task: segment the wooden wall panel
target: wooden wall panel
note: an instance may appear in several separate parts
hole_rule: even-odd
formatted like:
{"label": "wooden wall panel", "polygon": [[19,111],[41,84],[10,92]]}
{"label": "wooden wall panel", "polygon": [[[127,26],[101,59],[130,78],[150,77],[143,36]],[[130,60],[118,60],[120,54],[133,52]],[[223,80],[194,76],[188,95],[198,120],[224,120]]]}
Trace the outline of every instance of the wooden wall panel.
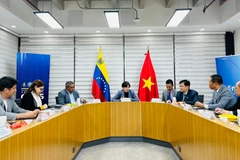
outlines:
{"label": "wooden wall panel", "polygon": [[103,138],[109,137],[110,135],[110,110],[109,103],[99,103],[97,104],[88,104],[83,106],[84,112],[84,142],[87,142]]}
{"label": "wooden wall panel", "polygon": [[[240,154],[238,154],[240,149],[240,130],[239,126],[226,123],[222,122],[219,120],[210,120],[203,118],[200,114],[195,111],[192,112],[186,111],[181,108],[173,106],[170,106],[169,111],[169,122],[168,133],[169,141],[173,146],[180,156],[185,160],[193,160],[191,159],[198,160],[208,159],[215,160],[221,159],[223,160],[228,159],[235,160],[239,159]],[[182,147],[181,148],[181,152],[178,151],[178,146]]]}
{"label": "wooden wall panel", "polygon": [[121,103],[112,102],[110,105],[110,118],[111,132],[111,136],[142,136],[142,130],[141,107],[141,103],[139,102],[119,102]]}
{"label": "wooden wall panel", "polygon": [[0,155],[0,159],[7,160],[32,160],[36,160],[49,159],[50,154],[52,160],[63,159],[70,159],[76,154],[72,152],[73,147],[80,148],[83,142],[82,142],[80,137],[83,137],[83,134],[79,133],[76,133],[76,126],[83,128],[83,126],[76,125],[76,121],[79,117],[81,122],[82,121],[80,117],[84,116],[83,115],[80,108],[76,108],[64,113],[60,113],[52,117],[48,120],[43,122],[34,122],[29,125],[13,131],[13,135],[1,140],[0,141],[0,146],[1,150]]}
{"label": "wooden wall panel", "polygon": [[[167,141],[171,143],[175,149],[184,160],[200,160],[207,159],[216,160],[220,159],[238,160],[240,156],[240,127],[236,125],[222,122],[219,120],[209,120],[202,117],[199,113],[186,111],[181,108],[168,104],[150,103],[130,102],[132,103],[111,103],[89,104],[78,107],[64,113],[58,113],[46,121],[32,123],[27,126],[14,130],[12,135],[4,139],[0,139],[0,160],[33,160],[49,159],[49,155],[51,155],[51,160],[66,159],[70,159],[76,154],[72,152],[73,147],[76,147],[76,151],[80,148],[83,143],[90,141],[112,136],[142,136],[159,140]],[[181,152],[178,151],[178,146],[181,146]]]}
{"label": "wooden wall panel", "polygon": [[73,128],[73,133],[72,131],[73,136],[71,137],[76,147],[76,151],[78,151],[84,142],[84,107],[82,106],[78,107],[74,110],[74,117],[72,117],[72,122],[71,124]]}
{"label": "wooden wall panel", "polygon": [[146,137],[158,140],[167,141],[168,141],[167,132],[167,127],[168,123],[167,121],[168,115],[169,105],[164,103],[141,103],[142,109],[142,129],[143,137]]}
{"label": "wooden wall panel", "polygon": [[190,149],[188,144],[191,143],[192,143],[193,139],[192,138],[192,134],[193,132],[191,127],[193,123],[191,114],[189,114],[189,112],[184,110],[181,108],[170,105],[169,107],[168,126],[168,139],[171,144],[172,144],[176,151],[178,151],[178,146],[182,147],[181,148],[181,152],[178,152],[181,157],[184,157],[184,159],[188,159]]}

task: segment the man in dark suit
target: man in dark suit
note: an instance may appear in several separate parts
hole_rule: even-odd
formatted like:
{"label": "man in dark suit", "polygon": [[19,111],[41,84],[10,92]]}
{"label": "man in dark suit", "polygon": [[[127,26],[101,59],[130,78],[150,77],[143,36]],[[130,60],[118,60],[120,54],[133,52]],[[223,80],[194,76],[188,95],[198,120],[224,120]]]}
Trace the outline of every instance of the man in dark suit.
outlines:
{"label": "man in dark suit", "polygon": [[234,105],[236,101],[232,93],[227,87],[223,85],[223,80],[221,76],[216,74],[214,75],[212,75],[209,80],[209,88],[213,90],[214,90],[213,95],[211,101],[206,104],[204,104],[200,102],[196,102],[195,106],[202,108],[210,109],[211,110],[215,110],[215,108],[229,109]]}
{"label": "man in dark suit", "polygon": [[33,111],[29,111],[21,108],[15,103],[13,96],[16,92],[16,85],[18,82],[17,80],[11,77],[4,77],[0,79],[0,116],[6,116],[7,118],[7,120],[13,120],[27,118],[35,118],[40,112],[41,111],[37,109]]}
{"label": "man in dark suit", "polygon": [[[70,103],[70,104],[75,103],[75,104],[77,103],[77,99],[80,98],[79,94],[76,90],[75,92],[75,87],[73,82],[71,81],[67,81],[65,85],[65,89],[64,89],[58,93],[58,104],[62,104],[62,105]],[[86,103],[86,100],[84,100],[81,102]]]}
{"label": "man in dark suit", "polygon": [[188,104],[191,104],[192,105],[196,103],[198,99],[198,92],[194,90],[191,90],[190,87],[190,81],[186,80],[181,80],[179,83],[180,91],[177,92],[176,98],[177,102],[184,102]]}

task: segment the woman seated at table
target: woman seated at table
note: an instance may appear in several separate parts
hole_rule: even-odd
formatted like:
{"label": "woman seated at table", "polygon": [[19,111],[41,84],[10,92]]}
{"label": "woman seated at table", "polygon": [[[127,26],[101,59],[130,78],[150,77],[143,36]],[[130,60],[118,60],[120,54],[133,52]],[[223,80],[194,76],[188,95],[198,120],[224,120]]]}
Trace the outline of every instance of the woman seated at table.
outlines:
{"label": "woman seated at table", "polygon": [[220,108],[216,108],[215,111],[216,113],[221,114],[233,114],[237,116],[238,114],[237,115],[237,110],[240,109],[240,81],[238,81],[235,86],[235,92],[237,96],[238,96],[237,101],[229,110],[225,110]]}
{"label": "woman seated at table", "polygon": [[122,83],[122,90],[118,91],[116,95],[113,97],[112,101],[114,102],[118,102],[122,100],[122,98],[130,98],[132,102],[133,101],[139,101],[139,100],[137,96],[133,90],[130,90],[130,83],[126,81]]}
{"label": "woman seated at table", "polygon": [[30,86],[26,93],[23,96],[21,102],[21,108],[25,108],[23,109],[34,111],[32,110],[38,109],[42,110],[48,108],[48,105],[46,104],[42,105],[42,101],[40,95],[41,93],[44,89],[44,83],[40,80],[35,80]]}

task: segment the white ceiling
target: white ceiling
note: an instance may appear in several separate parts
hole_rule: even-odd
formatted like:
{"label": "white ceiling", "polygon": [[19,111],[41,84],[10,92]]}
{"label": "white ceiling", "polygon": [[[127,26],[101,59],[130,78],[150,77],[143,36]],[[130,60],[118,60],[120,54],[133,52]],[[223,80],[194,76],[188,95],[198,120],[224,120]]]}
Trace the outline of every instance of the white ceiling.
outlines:
{"label": "white ceiling", "polygon": [[[165,25],[176,8],[187,8],[187,0],[145,0],[143,9],[139,9],[139,0],[134,0],[134,6],[138,11],[138,15],[142,22],[135,23],[132,21],[135,17],[135,13],[132,9],[126,10],[120,10],[121,16],[121,28],[117,29],[108,29],[105,18],[102,10],[97,10],[93,9],[89,10],[84,10],[80,9],[75,1],[64,1],[64,10],[60,10],[54,3],[46,2],[39,2],[38,8],[41,10],[47,10],[51,12],[65,28],[61,30],[53,30],[45,24],[33,14],[34,10],[27,5],[23,0],[0,0],[0,25],[20,35],[33,34],[44,34],[44,31],[47,31],[51,34],[71,34],[94,33],[98,30],[102,33],[146,33],[148,29],[155,33],[197,32],[200,32],[201,27],[205,29],[204,32],[217,32],[234,31],[240,28],[240,4],[239,0],[229,0],[220,6],[218,1],[215,2],[207,9],[205,15],[203,12],[204,5],[205,0],[199,0],[196,6],[192,7],[192,0],[188,0],[188,5],[193,9],[181,24],[180,26],[172,28],[166,28]],[[106,0],[96,0],[91,2],[91,8],[112,8],[112,1]],[[132,4],[132,0],[121,0],[119,3],[119,8],[131,8]],[[165,7],[165,1],[171,1],[169,9]],[[84,1],[78,1],[84,7]],[[16,26],[16,28],[11,28],[12,24]],[[212,0],[206,0],[207,4]]]}

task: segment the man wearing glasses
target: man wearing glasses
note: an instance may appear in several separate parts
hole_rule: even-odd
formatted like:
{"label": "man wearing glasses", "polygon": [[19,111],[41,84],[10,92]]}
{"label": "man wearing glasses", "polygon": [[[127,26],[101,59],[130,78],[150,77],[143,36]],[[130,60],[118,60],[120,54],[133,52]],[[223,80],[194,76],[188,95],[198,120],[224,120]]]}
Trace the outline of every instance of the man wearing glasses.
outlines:
{"label": "man wearing glasses", "polygon": [[198,101],[198,92],[194,90],[190,89],[190,81],[186,80],[181,80],[179,83],[180,91],[177,92],[176,98],[177,102],[182,102],[193,105],[194,104]]}

